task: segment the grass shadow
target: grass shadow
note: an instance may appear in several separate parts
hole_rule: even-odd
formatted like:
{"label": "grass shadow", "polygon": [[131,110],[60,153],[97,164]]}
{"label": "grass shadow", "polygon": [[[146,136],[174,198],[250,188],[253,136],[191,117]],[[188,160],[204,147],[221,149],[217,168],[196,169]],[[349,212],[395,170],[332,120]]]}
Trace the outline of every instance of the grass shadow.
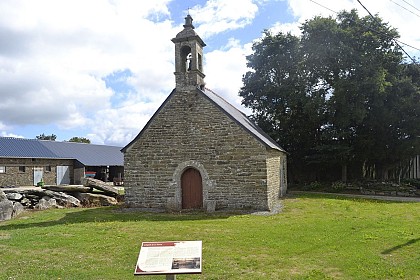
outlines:
{"label": "grass shadow", "polygon": [[[182,221],[205,220],[226,219],[233,216],[252,214],[254,211],[217,211],[210,213],[203,211],[190,211],[168,212],[147,211],[143,209],[125,208],[120,206],[116,207],[111,207],[86,208],[46,210],[47,211],[66,211],[63,217],[56,219],[54,214],[50,214],[50,217],[43,217],[45,221],[40,221],[34,222],[30,220],[18,219],[0,223],[0,230],[9,230],[22,229],[36,227],[49,227],[58,225],[69,224],[97,222],[125,222],[148,221],[156,222],[165,221]],[[351,200],[370,201],[374,201],[377,203],[402,203],[398,201],[385,201],[373,199],[357,197],[350,197],[333,194],[303,192],[290,194],[284,199],[291,200],[298,198],[323,199]]]}
{"label": "grass shadow", "polygon": [[[97,208],[88,208],[78,209],[75,211],[68,211],[63,217],[56,220],[49,220],[37,222],[32,222],[22,219],[12,220],[5,222],[5,224],[0,224],[0,230],[10,230],[23,229],[35,227],[49,227],[58,225],[97,222],[125,222],[148,221],[184,221],[203,220],[226,219],[232,216],[247,214],[243,212],[221,212],[217,211],[212,213],[208,213],[203,211],[191,211],[169,212],[155,212],[136,210],[128,210],[121,207],[99,207]],[[64,211],[67,209],[57,209],[55,210],[43,210],[46,211]]]}
{"label": "grass shadow", "polygon": [[408,246],[417,242],[420,241],[420,238],[415,238],[417,239],[412,239],[407,242],[406,243],[395,246],[382,252],[382,254],[389,254],[404,247]]}

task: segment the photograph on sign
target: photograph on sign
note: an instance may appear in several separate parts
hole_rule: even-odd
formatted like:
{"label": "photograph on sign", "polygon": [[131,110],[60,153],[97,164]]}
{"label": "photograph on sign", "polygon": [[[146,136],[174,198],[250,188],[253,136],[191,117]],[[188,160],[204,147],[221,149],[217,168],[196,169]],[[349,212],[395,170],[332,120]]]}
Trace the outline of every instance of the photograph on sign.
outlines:
{"label": "photograph on sign", "polygon": [[202,259],[202,241],[166,241],[164,242],[143,242],[140,251],[134,274],[135,275],[166,274],[190,274],[201,273],[202,269],[201,261]]}

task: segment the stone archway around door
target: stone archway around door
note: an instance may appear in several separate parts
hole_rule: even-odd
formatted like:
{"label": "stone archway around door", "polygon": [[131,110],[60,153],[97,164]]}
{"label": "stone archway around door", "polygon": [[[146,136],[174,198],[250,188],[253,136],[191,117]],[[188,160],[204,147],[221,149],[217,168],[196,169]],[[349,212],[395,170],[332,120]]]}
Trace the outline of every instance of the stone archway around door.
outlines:
{"label": "stone archway around door", "polygon": [[173,175],[172,180],[169,185],[170,188],[174,190],[174,197],[168,199],[167,204],[167,208],[173,210],[179,210],[183,209],[182,202],[182,176],[186,170],[192,168],[199,172],[201,177],[202,185],[202,208],[207,209],[207,211],[214,211],[216,203],[209,198],[209,191],[213,190],[216,186],[216,183],[212,180],[210,180],[209,176],[203,164],[195,160],[189,160],[179,164],[174,171]]}

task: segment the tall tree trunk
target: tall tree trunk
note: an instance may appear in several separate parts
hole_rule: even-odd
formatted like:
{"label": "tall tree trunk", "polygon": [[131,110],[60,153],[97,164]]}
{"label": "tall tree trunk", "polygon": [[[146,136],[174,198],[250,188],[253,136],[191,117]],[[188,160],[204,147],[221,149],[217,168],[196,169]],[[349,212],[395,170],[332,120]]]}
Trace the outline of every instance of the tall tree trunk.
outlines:
{"label": "tall tree trunk", "polygon": [[388,169],[386,165],[382,163],[377,163],[375,164],[376,168],[376,179],[379,180],[383,181],[388,179]]}
{"label": "tall tree trunk", "polygon": [[341,174],[341,181],[346,183],[347,181],[347,165],[345,162],[343,165],[342,163]]}

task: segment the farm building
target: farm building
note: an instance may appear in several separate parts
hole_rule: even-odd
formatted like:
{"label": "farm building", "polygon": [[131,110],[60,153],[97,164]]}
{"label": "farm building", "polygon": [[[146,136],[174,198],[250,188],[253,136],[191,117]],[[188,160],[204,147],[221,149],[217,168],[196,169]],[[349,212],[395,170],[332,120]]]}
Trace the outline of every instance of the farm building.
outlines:
{"label": "farm building", "polygon": [[192,18],[188,15],[185,19],[184,29],[171,41],[175,44],[175,73],[176,87],[167,98],[136,137],[123,149],[125,166],[125,201],[129,207],[172,209],[203,209],[209,211],[224,209],[248,209],[271,210],[279,199],[285,194],[287,187],[286,152],[273,140],[236,108],[214,92],[204,87],[204,76],[202,66],[204,41],[195,33]]}
{"label": "farm building", "polygon": [[90,176],[103,180],[110,180],[123,177],[123,155],[120,151],[121,147],[68,142],[62,142],[4,137],[0,137],[0,186],[27,186],[36,185],[42,179],[44,183],[49,185],[72,184],[81,184],[84,176]]}

